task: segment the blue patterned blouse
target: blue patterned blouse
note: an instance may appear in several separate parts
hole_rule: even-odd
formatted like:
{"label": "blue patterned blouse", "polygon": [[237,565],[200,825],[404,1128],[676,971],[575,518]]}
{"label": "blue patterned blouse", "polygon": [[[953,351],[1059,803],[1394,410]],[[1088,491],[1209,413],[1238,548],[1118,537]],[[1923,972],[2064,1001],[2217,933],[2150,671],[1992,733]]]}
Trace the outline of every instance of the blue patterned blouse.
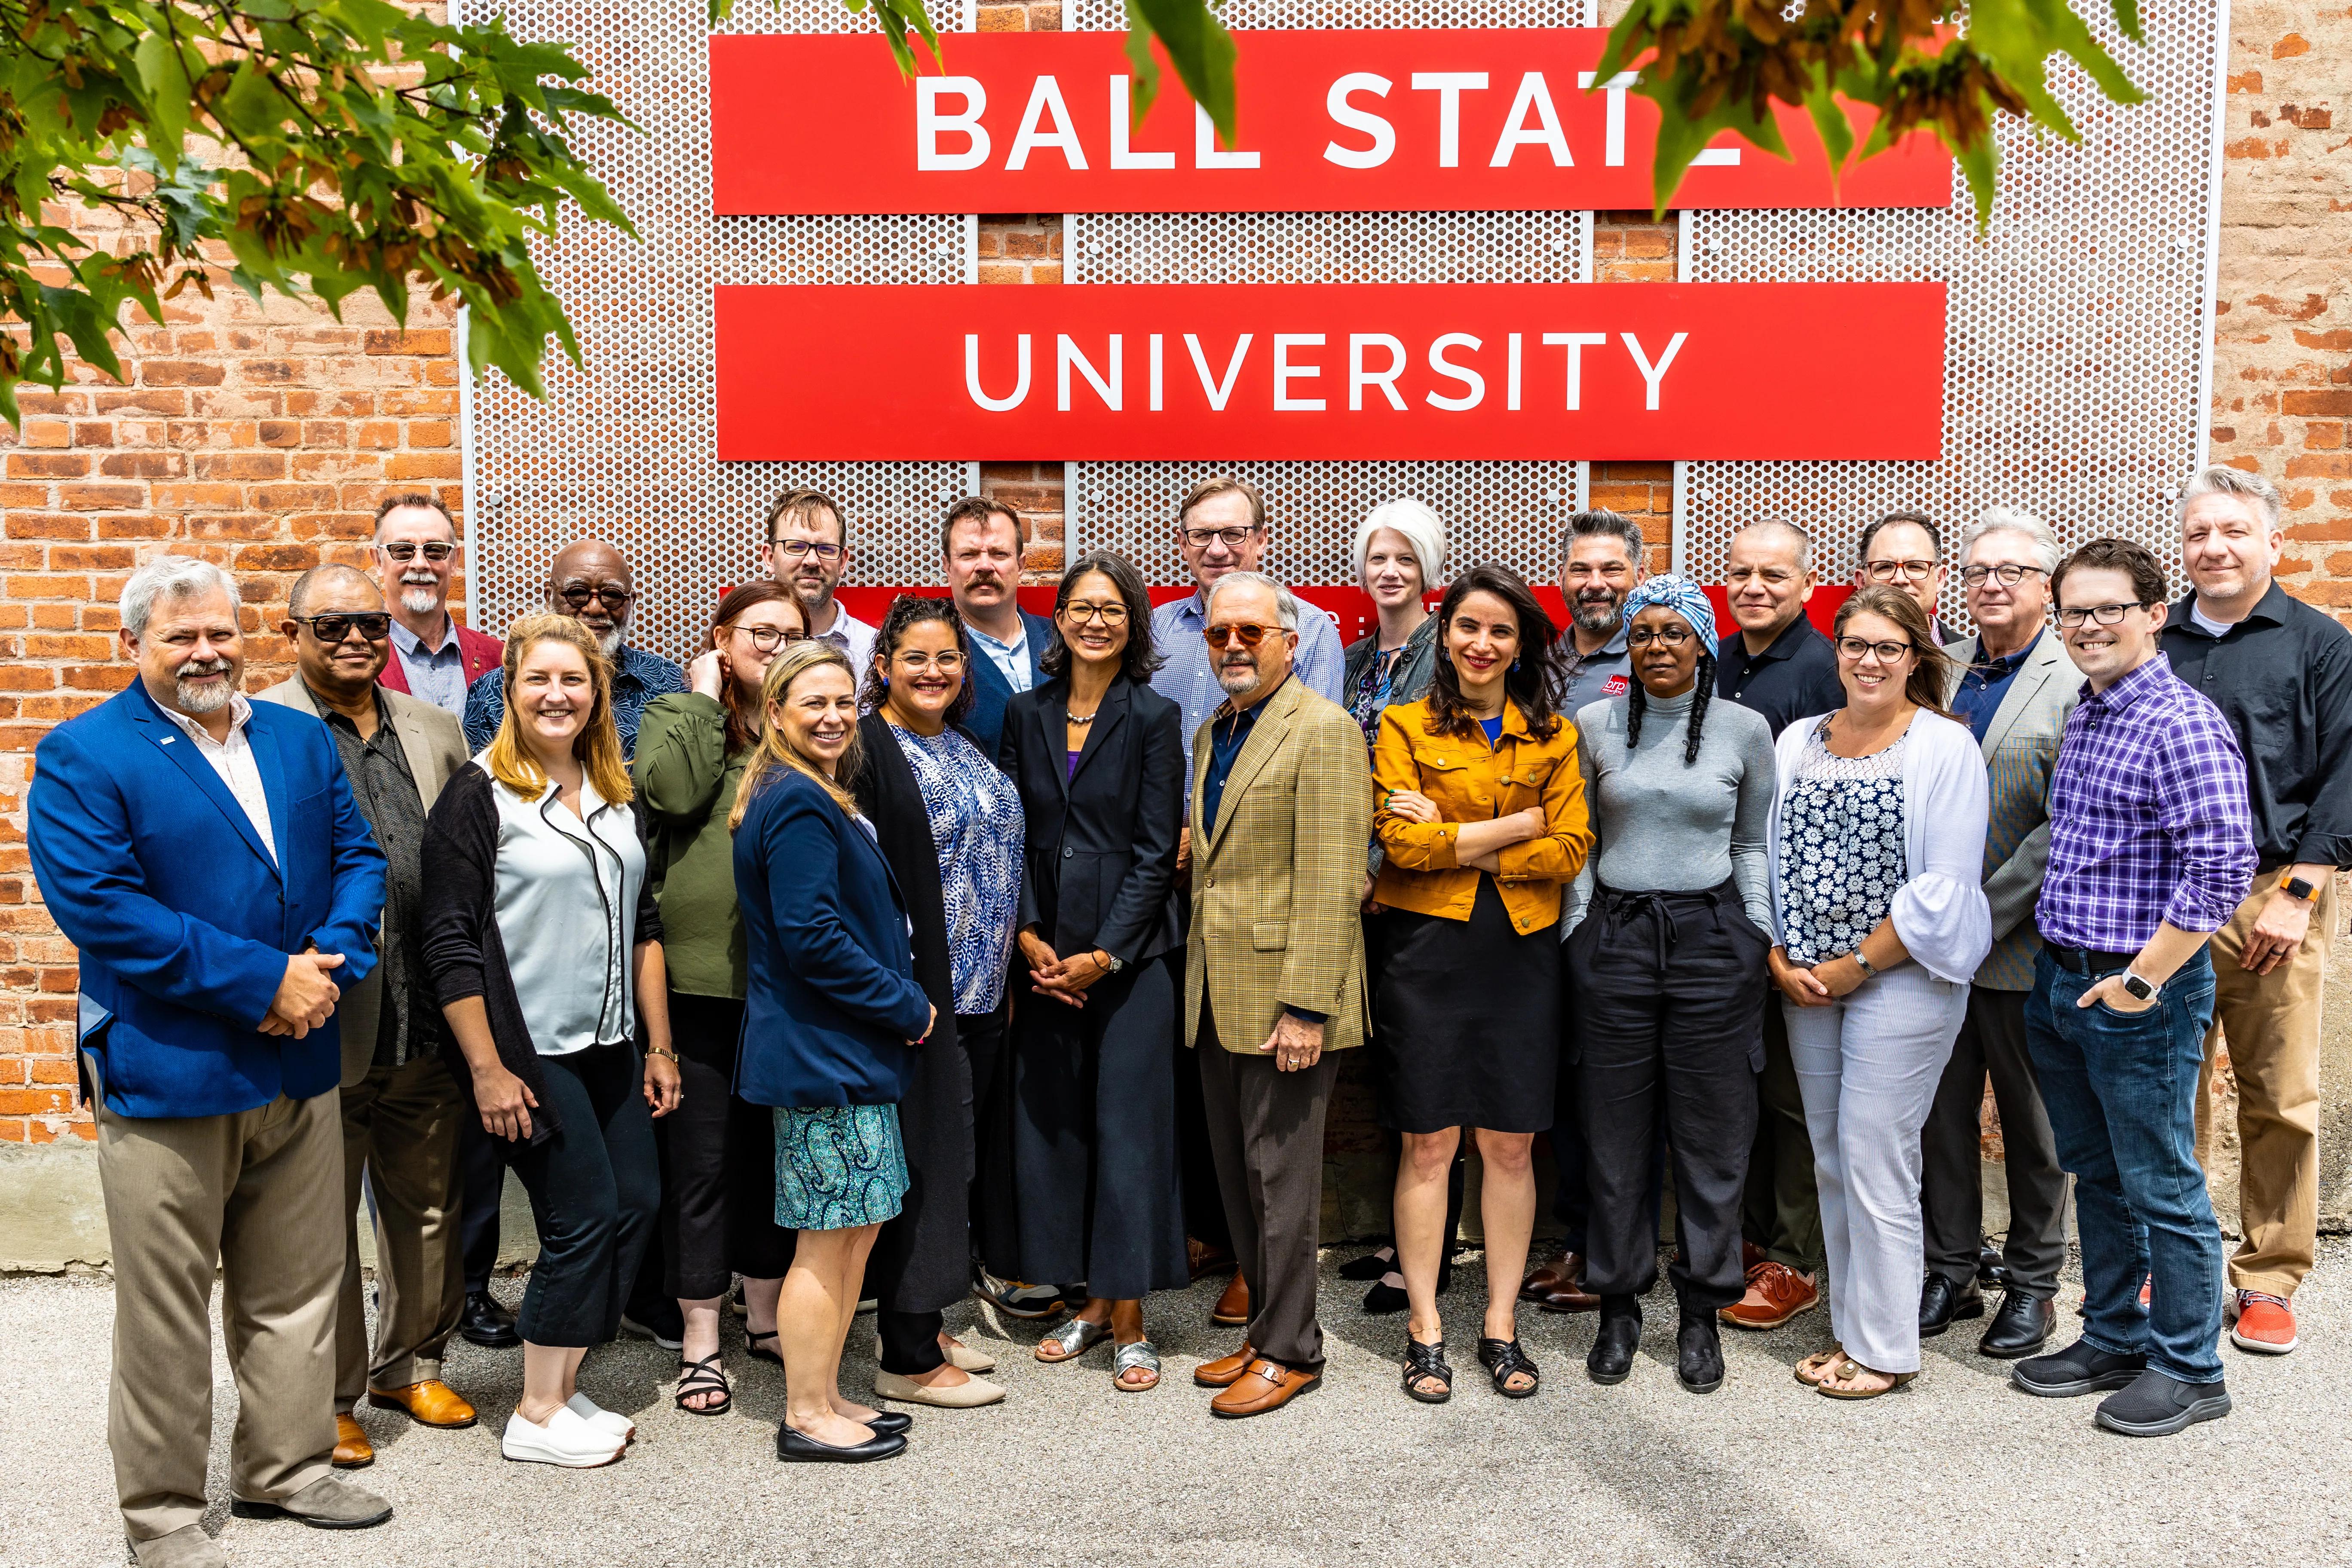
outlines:
{"label": "blue patterned blouse", "polygon": [[951,728],[932,738],[893,725],[890,730],[905,754],[924,801],[940,863],[956,1013],[964,1016],[989,1015],[1002,1000],[1018,913],[1026,816],[1014,784],[970,742]]}
{"label": "blue patterned blouse", "polygon": [[1789,961],[1805,968],[1853,952],[1889,913],[1893,898],[1908,879],[1904,831],[1903,761],[1909,734],[1868,758],[1846,759],[1830,752],[1819,726],[1809,738],[1781,814],[1780,911]]}

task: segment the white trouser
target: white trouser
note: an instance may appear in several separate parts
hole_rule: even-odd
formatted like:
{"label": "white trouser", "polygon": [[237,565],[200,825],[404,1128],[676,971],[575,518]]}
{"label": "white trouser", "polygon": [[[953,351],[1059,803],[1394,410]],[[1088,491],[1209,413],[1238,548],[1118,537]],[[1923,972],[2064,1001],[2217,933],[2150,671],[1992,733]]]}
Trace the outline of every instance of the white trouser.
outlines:
{"label": "white trouser", "polygon": [[1925,1268],[1921,1181],[1921,1131],[1966,1012],[1969,986],[1942,981],[1915,963],[1906,963],[1825,1007],[1800,1007],[1782,1000],[1792,1058],[1815,1157],[1833,1336],[1852,1358],[1877,1372],[1906,1373],[1920,1369],[1918,1311]]}

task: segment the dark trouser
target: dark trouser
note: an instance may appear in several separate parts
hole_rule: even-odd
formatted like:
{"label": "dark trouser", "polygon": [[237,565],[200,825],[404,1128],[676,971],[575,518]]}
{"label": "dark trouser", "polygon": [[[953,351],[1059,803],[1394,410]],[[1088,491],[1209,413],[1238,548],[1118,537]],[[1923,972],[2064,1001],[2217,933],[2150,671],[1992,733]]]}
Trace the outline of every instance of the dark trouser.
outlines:
{"label": "dark trouser", "polygon": [[[443,1351],[459,1321],[463,1302],[452,1199],[460,1122],[479,1121],[437,1056],[428,1053],[397,1067],[373,1068],[341,1095],[344,1186],[345,1258],[336,1321],[336,1409],[348,1414],[371,1384],[386,1390],[441,1378]],[[373,1356],[368,1340],[356,1233],[358,1205],[363,1176],[372,1196],[376,1249],[377,1325]]]}
{"label": "dark trouser", "polygon": [[[1192,1065],[1179,1060],[1176,1066],[1176,1129],[1184,1225],[1188,1236],[1205,1246],[1228,1254],[1238,1250],[1228,1220],[1202,1094],[1202,1080]],[[1186,993],[1186,950],[1180,945],[1171,959],[1171,974],[1175,995],[1181,999]]]}
{"label": "dark trouser", "polygon": [[1309,1069],[1280,1071],[1271,1055],[1236,1054],[1221,1047],[1204,1000],[1201,1031],[1195,1048],[1207,1124],[1226,1216],[1250,1297],[1251,1316],[1244,1339],[1258,1353],[1287,1368],[1318,1373],[1323,1363],[1321,1331],[1317,1317],[1318,1239],[1326,1117],[1338,1062],[1328,1051]]}
{"label": "dark trouser", "polygon": [[1801,1273],[1818,1274],[1823,1266],[1824,1247],[1812,1145],[1787,1036],[1784,1014],[1777,1002],[1763,1009],[1764,1063],[1753,1085],[1759,1107],[1755,1142],[1749,1156],[1742,1220],[1744,1239],[1766,1250],[1771,1259]]}
{"label": "dark trouser", "polygon": [[[1573,1066],[1582,1004],[1573,974],[1573,966],[1564,952],[1561,965],[1563,1061],[1556,1079],[1554,1120],[1549,1134],[1556,1169],[1552,1213],[1563,1228],[1562,1251],[1580,1256],[1588,1253],[1591,1203],[1589,1171],[1590,1154],[1585,1136],[1580,1075]],[[1654,1144],[1645,1205],[1647,1234],[1654,1238],[1658,1233],[1664,1170],[1665,1140],[1662,1130]]]}
{"label": "dark trouser", "polygon": [[518,1141],[508,1157],[531,1201],[541,1248],[525,1292],[518,1326],[522,1339],[532,1344],[570,1348],[593,1347],[614,1338],[627,1294],[654,1233],[659,1205],[659,1172],[650,1114],[642,1094],[642,1068],[634,1045],[614,1045],[541,1058],[546,1086],[540,1103],[553,1113],[561,1130],[537,1144]]}
{"label": "dark trouser", "polygon": [[[1008,1012],[1003,1007],[989,1019],[958,1017],[959,1038],[969,1058],[972,1087],[974,1173],[970,1194],[971,1249],[973,1257],[1002,1278],[1018,1278],[1013,1259],[1018,1257],[1019,1231],[1012,1155],[1010,1068],[1006,1048]],[[1007,984],[1026,986],[1026,971],[1016,964],[1015,979]]]}
{"label": "dark trouser", "polygon": [[2044,1301],[2053,1297],[2064,1256],[2063,1220],[2066,1184],[2028,1048],[2025,1020],[2027,994],[1975,988],[1923,1132],[1923,1196],[1927,1267],[1959,1289],[1972,1289],[1982,1231],[1980,1108],[1988,1072],[2000,1121],[2010,1212],[2003,1255],[2012,1288]]}
{"label": "dark trouser", "polygon": [[[2205,1036],[2213,1014],[2215,978],[2203,949],[2169,978],[2155,1005],[2137,1016],[2076,1004],[2096,978],[2062,967],[2045,948],[2026,1008],[2028,1038],[2062,1164],[2074,1175],[2086,1296],[2084,1339],[2095,1347],[2116,1354],[2146,1353],[2149,1367],[2187,1384],[2210,1384],[2223,1377],[2217,1342],[2222,1321],[2222,1241],[2195,1152],[2195,1108]],[[2143,1314],[2137,1304],[2142,1280],[2152,1276],[2150,1308]]]}
{"label": "dark trouser", "polygon": [[457,1153],[458,1174],[459,1240],[465,1290],[469,1294],[487,1290],[496,1267],[500,1239],[500,1206],[507,1167],[504,1142],[484,1130],[479,1115],[468,1110],[460,1118]]}
{"label": "dark trouser", "polygon": [[661,1172],[663,1293],[671,1298],[697,1301],[723,1295],[736,1271],[754,1279],[779,1279],[790,1265],[794,1234],[775,1225],[773,1112],[731,1095],[743,1007],[739,1000],[671,993],[668,1009],[682,1090],[677,1108],[654,1124]]}
{"label": "dark trouser", "polygon": [[936,1369],[944,1363],[945,1358],[938,1339],[944,1327],[944,1314],[940,1310],[902,1311],[884,1308],[877,1312],[877,1325],[881,1345],[878,1363],[881,1370],[906,1376],[916,1376]]}
{"label": "dark trouser", "polygon": [[1768,940],[1754,929],[1729,884],[1707,893],[1624,893],[1601,887],[1585,919],[1568,941],[1566,956],[1583,1002],[1578,1068],[1591,1203],[1584,1286],[1597,1295],[1643,1295],[1655,1279],[1657,1225],[1650,1198],[1660,1121],[1673,1151],[1679,1250],[1669,1272],[1683,1312],[1710,1314],[1740,1300],[1745,1289],[1739,1246],[1740,1205],[1757,1113],[1751,1083],[1760,1042]]}

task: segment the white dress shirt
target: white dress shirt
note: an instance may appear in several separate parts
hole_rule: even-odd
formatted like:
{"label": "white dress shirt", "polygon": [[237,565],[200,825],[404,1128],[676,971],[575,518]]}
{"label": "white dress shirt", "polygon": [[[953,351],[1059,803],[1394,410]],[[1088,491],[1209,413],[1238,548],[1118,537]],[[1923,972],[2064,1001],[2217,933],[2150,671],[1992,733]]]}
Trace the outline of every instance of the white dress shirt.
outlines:
{"label": "white dress shirt", "polygon": [[168,719],[196,745],[198,751],[236,798],[275,865],[278,859],[266,789],[246,732],[252,709],[245,694],[234,693],[231,699],[231,723],[226,741],[216,742],[198,720],[158,704]]}

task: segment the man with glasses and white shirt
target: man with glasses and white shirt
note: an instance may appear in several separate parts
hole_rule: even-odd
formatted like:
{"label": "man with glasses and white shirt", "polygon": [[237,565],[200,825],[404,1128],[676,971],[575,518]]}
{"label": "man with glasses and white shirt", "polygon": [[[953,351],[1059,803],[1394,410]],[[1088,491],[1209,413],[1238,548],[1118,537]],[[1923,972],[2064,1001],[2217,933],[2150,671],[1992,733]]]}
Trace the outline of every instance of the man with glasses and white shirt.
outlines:
{"label": "man with glasses and white shirt", "polygon": [[392,652],[378,680],[385,688],[426,700],[456,719],[463,716],[467,692],[474,681],[501,665],[502,639],[457,624],[448,613],[447,599],[462,554],[453,518],[444,503],[429,493],[409,492],[387,496],[377,508],[373,548],[378,576],[392,618]]}
{"label": "man with glasses and white shirt", "polygon": [[[563,548],[551,563],[544,597],[547,611],[577,618],[595,637],[613,668],[613,712],[625,758],[633,758],[641,714],[653,697],[688,689],[683,668],[668,659],[628,646],[625,639],[629,617],[637,596],[629,563],[616,548],[600,540],[585,538]],[[478,753],[494,738],[504,713],[503,670],[494,669],[475,683],[467,694],[463,723],[469,750]]]}
{"label": "man with glasses and white shirt", "polygon": [[1924,511],[1897,510],[1885,514],[1864,527],[1859,544],[1853,582],[1856,587],[1873,584],[1896,587],[1917,602],[1928,617],[1936,640],[1943,647],[1958,640],[1958,634],[1939,619],[1937,605],[1946,574],[1939,528]]}
{"label": "man with glasses and white shirt", "polygon": [[758,559],[762,572],[794,593],[806,616],[810,637],[843,649],[861,682],[870,668],[877,628],[846,613],[834,596],[852,563],[845,516],[838,503],[824,492],[811,489],[793,489],[781,495],[769,508]]}

